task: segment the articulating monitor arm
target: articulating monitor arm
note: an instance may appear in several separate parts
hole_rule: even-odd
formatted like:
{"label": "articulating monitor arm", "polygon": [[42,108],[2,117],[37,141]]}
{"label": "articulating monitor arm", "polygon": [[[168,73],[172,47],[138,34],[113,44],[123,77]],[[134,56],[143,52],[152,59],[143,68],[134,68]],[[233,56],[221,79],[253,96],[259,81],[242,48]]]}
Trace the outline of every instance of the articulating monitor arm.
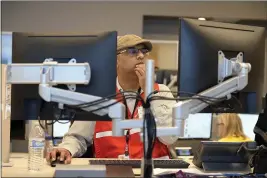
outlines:
{"label": "articulating monitor arm", "polygon": [[[239,53],[237,57],[230,60],[226,59],[222,51],[218,51],[218,80],[219,84],[198,94],[202,96],[219,98],[222,97],[227,97],[228,99],[231,97],[231,93],[242,90],[246,86],[248,82],[248,74],[251,69],[251,65],[248,63],[243,63],[243,54]],[[173,115],[176,120],[179,121],[180,127],[183,127],[184,120],[188,118],[190,114],[194,114],[199,112],[208,106],[208,104],[199,100],[193,99],[184,101],[178,102],[173,109]],[[224,78],[225,78],[230,76],[234,76],[233,77],[223,82]],[[180,135],[184,134],[180,132]]]}
{"label": "articulating monitor arm", "polygon": [[[52,85],[56,85],[57,83],[74,84],[85,84],[89,83],[90,77],[90,69],[89,64],[58,64],[50,60],[38,65],[34,70],[36,73],[29,72],[29,74],[36,76],[41,69],[41,77],[39,81],[35,78],[35,83],[39,83],[39,94],[46,102],[58,102],[60,108],[64,105],[76,105],[95,101],[101,99],[101,97],[94,96],[61,89],[53,88]],[[243,63],[243,54],[239,53],[237,57],[230,60],[226,59],[222,51],[218,51],[218,80],[219,84],[198,94],[198,95],[217,98],[222,97],[230,97],[231,93],[242,90],[248,84],[248,74],[251,68],[250,64],[246,63]],[[157,136],[167,136],[174,135],[183,136],[184,124],[184,120],[191,114],[197,113],[209,105],[208,104],[196,99],[192,99],[178,102],[173,108],[173,115],[174,121],[172,127],[167,127],[157,128]],[[93,113],[100,116],[109,115],[113,123],[113,136],[124,136],[124,130],[130,128],[143,128],[143,120],[125,120],[125,105],[118,103],[108,108],[99,110]],[[16,81],[13,76],[23,70],[25,71],[25,67],[30,64],[10,64],[8,72],[8,83],[22,83],[26,84],[33,83],[31,80],[27,80],[27,78],[20,78],[20,75],[17,75]],[[146,85],[148,86],[146,90],[146,97],[152,91],[154,80],[153,68],[153,64],[152,60],[148,60],[146,64],[146,74],[147,78]],[[76,68],[77,77],[75,76],[78,82],[72,81],[65,81],[67,76],[57,77],[61,74],[65,74],[70,72],[64,72],[64,70],[68,70]],[[108,101],[82,109],[89,112],[116,102],[116,100],[106,100]],[[231,78],[223,81],[225,77],[234,76]],[[58,77],[56,82],[53,78]],[[64,65],[67,67],[62,67]]]}
{"label": "articulating monitor arm", "polygon": [[[75,92],[76,84],[87,84],[90,82],[91,72],[90,67],[88,63],[76,63],[76,59],[72,59],[67,63],[58,63],[52,59],[47,59],[41,64],[27,64],[23,63],[9,64],[7,68],[7,83],[16,84],[39,84],[39,96],[47,102],[55,102],[59,104],[58,108],[63,109],[63,105],[76,105],[95,101],[103,98],[96,96],[79,93]],[[109,108],[103,109],[93,112],[95,114],[99,116],[103,116],[108,114],[110,118],[125,117],[124,110],[125,108],[123,104],[117,103]],[[96,109],[104,107],[116,102],[116,100],[111,99],[93,106],[81,108],[85,111],[89,112]],[[52,87],[58,84],[66,84],[70,90],[66,90]]]}

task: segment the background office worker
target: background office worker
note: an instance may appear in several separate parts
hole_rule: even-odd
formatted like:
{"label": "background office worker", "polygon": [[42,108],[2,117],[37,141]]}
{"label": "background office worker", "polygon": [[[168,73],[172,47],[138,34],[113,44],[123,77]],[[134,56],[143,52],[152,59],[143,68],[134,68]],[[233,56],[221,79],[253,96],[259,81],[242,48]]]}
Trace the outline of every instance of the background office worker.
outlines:
{"label": "background office worker", "polygon": [[240,117],[235,113],[225,113],[218,115],[217,126],[218,126],[217,130],[218,132],[218,136],[220,137],[219,141],[224,142],[242,142],[251,141],[251,139],[247,137],[244,133],[242,123]]}
{"label": "background office worker", "polygon": [[[125,156],[129,156],[131,158],[141,158],[143,153],[143,144],[140,139],[140,129],[132,129],[123,137],[112,137],[112,126],[111,122],[78,121],[74,121],[68,132],[64,137],[62,143],[50,153],[47,154],[47,161],[54,160],[56,159],[56,153],[59,152],[61,161],[65,160],[65,163],[70,163],[72,157],[81,157],[86,151],[88,146],[93,143],[94,147],[95,157],[100,158],[116,158]],[[152,45],[150,41],[145,40],[138,36],[134,35],[126,35],[124,36],[119,36],[117,43],[117,92],[126,91],[139,91],[143,96],[145,89],[145,61],[152,49]],[[156,100],[151,103],[152,111],[156,119],[157,127],[170,127],[172,124],[172,108],[176,101],[164,101]],[[158,137],[153,152],[153,158],[168,158],[169,156],[168,146],[172,144],[176,141],[177,137],[173,136]],[[128,119],[137,118],[141,111],[141,105],[134,99],[126,99],[126,105],[128,108],[127,113]],[[160,84],[155,84],[155,90],[170,91],[167,86]],[[174,97],[170,92],[156,93],[156,95],[168,97]],[[126,153],[129,148],[129,155]]]}

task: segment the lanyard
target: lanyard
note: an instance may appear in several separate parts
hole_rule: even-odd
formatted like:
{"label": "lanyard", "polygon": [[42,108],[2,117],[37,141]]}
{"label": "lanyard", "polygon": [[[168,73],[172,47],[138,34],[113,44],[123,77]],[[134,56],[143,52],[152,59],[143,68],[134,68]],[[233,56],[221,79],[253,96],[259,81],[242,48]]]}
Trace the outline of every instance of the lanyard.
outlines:
{"label": "lanyard", "polygon": [[[124,156],[127,157],[129,157],[129,146],[130,132],[128,128],[126,135],[125,134],[126,143]],[[120,92],[121,93],[123,97],[123,101],[126,109],[125,110],[125,116],[128,117],[128,109],[129,111],[127,104],[126,98],[121,89]],[[140,100],[136,99],[133,111],[132,110],[131,118],[129,119],[133,119],[135,112],[136,109],[139,101]],[[140,94],[141,90],[141,88],[139,88],[138,91],[138,95]]]}

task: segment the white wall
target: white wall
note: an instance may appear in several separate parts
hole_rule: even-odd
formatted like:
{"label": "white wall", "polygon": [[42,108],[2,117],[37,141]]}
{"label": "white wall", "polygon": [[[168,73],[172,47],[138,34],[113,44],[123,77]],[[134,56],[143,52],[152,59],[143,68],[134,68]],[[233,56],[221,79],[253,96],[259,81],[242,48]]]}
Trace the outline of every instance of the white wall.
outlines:
{"label": "white wall", "polygon": [[267,19],[266,10],[266,2],[65,2],[61,1],[57,2],[50,1],[24,2],[7,2],[2,2],[2,31],[47,32],[72,32],[79,33],[98,32],[114,30],[118,30],[119,34],[132,33],[139,35],[142,35],[142,23],[143,15],[185,16],[196,17],[202,16],[218,18],[247,19]]}
{"label": "white wall", "polygon": [[153,46],[157,48],[157,58],[158,66],[160,69],[177,70],[178,68],[178,48],[178,42],[176,43],[153,43]]}

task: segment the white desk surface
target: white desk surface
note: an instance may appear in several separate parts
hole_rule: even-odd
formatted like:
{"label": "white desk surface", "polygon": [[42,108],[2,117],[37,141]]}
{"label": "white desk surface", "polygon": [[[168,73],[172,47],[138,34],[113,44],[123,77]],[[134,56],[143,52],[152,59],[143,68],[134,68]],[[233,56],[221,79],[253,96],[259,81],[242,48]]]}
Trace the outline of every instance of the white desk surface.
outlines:
{"label": "white desk surface", "polygon": [[[10,167],[2,167],[2,177],[53,177],[55,172],[55,168],[48,165],[45,160],[44,166],[42,170],[38,172],[32,172],[27,170],[28,160],[27,153],[12,153],[10,159],[14,166]],[[160,174],[166,172],[176,172],[180,170],[184,172],[200,174],[204,174],[207,175],[207,173],[203,173],[202,171],[191,164],[188,169],[161,169],[157,168],[153,170],[155,175]],[[74,165],[88,165],[88,160],[91,158],[73,158],[71,164]],[[139,170],[141,169],[133,169],[134,174],[140,176],[141,171]],[[209,174],[216,175],[223,175],[220,173],[211,173]],[[187,162],[191,162],[190,160]]]}

